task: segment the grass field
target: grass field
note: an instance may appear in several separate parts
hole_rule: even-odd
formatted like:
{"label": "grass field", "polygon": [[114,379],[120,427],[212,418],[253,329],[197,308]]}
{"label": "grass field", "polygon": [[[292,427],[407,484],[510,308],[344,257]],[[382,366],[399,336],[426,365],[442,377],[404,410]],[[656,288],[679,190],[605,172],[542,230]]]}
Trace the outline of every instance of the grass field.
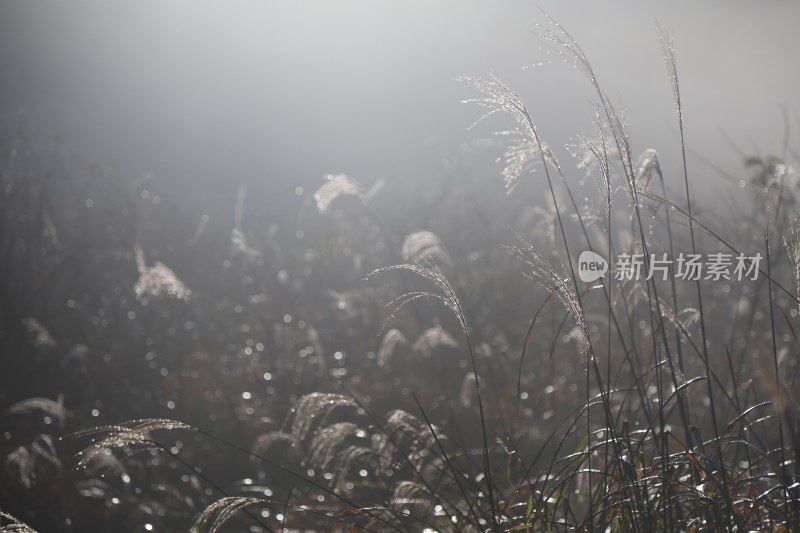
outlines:
{"label": "grass field", "polygon": [[[332,172],[311,191],[299,187],[284,199],[293,221],[275,223],[242,185],[232,184],[230,216],[223,221],[164,199],[155,180],[112,181],[103,167],[45,169],[20,130],[3,141],[0,200],[0,332],[0,457],[0,531],[660,531],[791,531],[800,529],[799,436],[797,377],[800,271],[797,152],[787,138],[776,154],[744,153],[738,175],[705,162],[718,179],[712,194],[698,195],[690,139],[685,139],[680,77],[679,45],[659,26],[666,85],[672,89],[678,158],[667,161],[630,134],[627,119],[573,36],[545,14],[537,32],[546,61],[571,64],[593,93],[594,131],[566,139],[545,139],[536,124],[538,102],[514,91],[499,75],[459,79],[477,121],[466,135],[472,148],[447,163],[444,179],[415,191],[401,232],[381,208],[391,203],[382,181]],[[464,172],[476,158],[497,160],[496,176],[488,180]]]}

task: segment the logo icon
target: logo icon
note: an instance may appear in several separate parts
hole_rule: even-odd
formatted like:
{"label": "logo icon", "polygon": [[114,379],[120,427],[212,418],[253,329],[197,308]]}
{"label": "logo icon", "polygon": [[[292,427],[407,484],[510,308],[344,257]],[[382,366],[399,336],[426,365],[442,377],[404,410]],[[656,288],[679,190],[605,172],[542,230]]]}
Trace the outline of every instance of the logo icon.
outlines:
{"label": "logo icon", "polygon": [[592,282],[604,276],[608,271],[608,262],[601,256],[591,251],[585,251],[580,254],[578,264],[579,278],[584,282]]}

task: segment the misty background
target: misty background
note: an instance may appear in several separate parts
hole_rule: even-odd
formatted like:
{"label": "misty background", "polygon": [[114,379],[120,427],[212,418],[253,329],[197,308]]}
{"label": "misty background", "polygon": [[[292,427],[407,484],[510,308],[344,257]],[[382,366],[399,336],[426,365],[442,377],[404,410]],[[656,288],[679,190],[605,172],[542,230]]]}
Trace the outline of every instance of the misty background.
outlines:
{"label": "misty background", "polygon": [[[475,94],[454,80],[456,76],[498,74],[525,98],[543,137],[568,167],[574,162],[562,148],[575,134],[592,135],[591,89],[577,70],[548,61],[535,28],[550,14],[580,42],[610,97],[624,106],[637,152],[656,147],[669,175],[678,147],[671,92],[657,41],[656,20],[674,32],[689,148],[733,174],[742,172],[741,159],[731,144],[750,154],[779,154],[785,134],[785,117],[796,130],[800,75],[796,55],[800,5],[793,2],[540,2],[322,2],[70,1],[0,1],[0,125],[4,134],[21,130],[34,152],[52,157],[51,166],[79,169],[98,163],[110,179],[132,180],[146,174],[157,180],[159,191],[184,206],[212,213],[223,205],[228,218],[239,183],[247,183],[249,201],[278,211],[299,185],[310,195],[328,173],[345,172],[367,184],[386,179],[386,207],[413,201],[413,191],[442,176],[442,164],[465,151],[474,151],[466,165],[476,178],[500,181],[495,152],[468,149],[467,144],[512,124],[497,118],[469,133],[466,129],[481,112],[459,102]],[[694,188],[704,191],[718,175],[691,156]]]}

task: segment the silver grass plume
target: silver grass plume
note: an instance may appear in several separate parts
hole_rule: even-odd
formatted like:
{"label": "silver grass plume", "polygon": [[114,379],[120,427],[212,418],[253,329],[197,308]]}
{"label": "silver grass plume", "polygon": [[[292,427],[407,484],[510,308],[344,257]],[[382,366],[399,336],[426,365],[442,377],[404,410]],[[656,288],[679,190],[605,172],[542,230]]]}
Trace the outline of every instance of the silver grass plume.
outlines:
{"label": "silver grass plume", "polygon": [[[426,424],[404,410],[396,409],[387,414],[384,426],[385,433],[380,433],[377,439],[373,441],[373,446],[379,457],[379,467],[381,472],[391,469],[397,458],[398,453],[404,453],[412,463],[421,464],[422,458],[418,452],[434,446],[435,440]],[[435,430],[441,441],[445,438],[434,425]]]}
{"label": "silver grass plume", "polygon": [[137,271],[141,274],[146,271],[148,267],[146,262],[146,258],[143,249],[137,244],[135,247],[134,251],[137,268]]}
{"label": "silver grass plume", "polygon": [[663,180],[663,176],[659,159],[655,149],[650,148],[644,151],[639,158],[636,165],[636,185],[639,190],[648,188],[654,174]]}
{"label": "silver grass plume", "polygon": [[314,392],[306,395],[299,399],[294,409],[295,413],[291,425],[291,434],[300,441],[304,441],[314,427],[325,427],[327,419],[334,410],[341,408],[346,408],[354,411],[358,409],[358,405],[353,399],[339,394]]}
{"label": "silver grass plume", "polygon": [[[698,322],[700,318],[700,314],[698,308],[687,307],[677,312],[669,303],[667,299],[659,297],[657,304],[654,301],[651,306],[654,312],[660,313],[663,317],[680,331],[685,337],[690,338],[688,328]],[[649,300],[645,285],[638,283],[633,286],[633,296],[639,296],[632,301],[639,302],[645,302]]]}
{"label": "silver grass plume", "polygon": [[546,21],[546,25],[536,24],[536,28],[534,32],[542,38],[548,47],[547,53],[554,53],[560,57],[563,62],[570,63],[580,70],[596,85],[596,80],[590,63],[576,40],[559,24],[549,15],[545,14]]}
{"label": "silver grass plume", "polygon": [[369,198],[368,194],[360,184],[354,179],[344,174],[326,175],[326,182],[315,192],[314,197],[318,209],[320,213],[326,213],[332,204],[339,196],[346,195],[354,196],[360,199],[363,203],[367,202]]}
{"label": "silver grass plume", "polygon": [[42,217],[43,223],[43,235],[50,241],[54,248],[61,250],[63,246],[60,241],[57,229],[53,221],[49,215],[45,213]]}
{"label": "silver grass plume", "polygon": [[438,348],[443,347],[458,348],[458,344],[452,336],[440,326],[436,326],[426,330],[419,335],[412,347],[413,351],[421,354],[426,357],[431,357]]}
{"label": "silver grass plume", "polygon": [[22,319],[22,323],[33,345],[37,347],[43,347],[52,348],[56,346],[56,342],[55,341],[49,332],[39,321],[34,318],[29,317]]}
{"label": "silver grass plume", "polygon": [[623,116],[616,110],[600,87],[590,62],[576,40],[559,24],[550,15],[546,15],[547,25],[543,27],[537,24],[537,34],[544,39],[551,51],[562,57],[565,62],[571,63],[586,75],[595,90],[600,101],[599,105],[596,105],[599,115],[605,117],[624,169],[629,186],[633,187],[633,171],[628,141],[629,137]]}
{"label": "silver grass plume", "polygon": [[256,249],[249,246],[247,239],[243,231],[237,228],[233,228],[231,235],[231,248],[233,256],[240,255],[251,261],[256,261],[261,257],[261,253]]}
{"label": "silver grass plume", "polygon": [[94,478],[82,479],[76,482],[77,493],[81,496],[87,498],[94,498],[98,500],[104,500],[111,489],[111,485],[102,479]]}
{"label": "silver grass plume", "polygon": [[[274,455],[284,455],[284,452],[293,451],[296,453],[299,448],[299,443],[297,438],[293,435],[284,432],[276,431],[261,434],[257,439],[253,447],[253,452],[257,455],[263,456]],[[279,447],[283,448],[278,452],[273,449]],[[253,461],[258,461],[258,457],[253,457]]]}
{"label": "silver grass plume", "polygon": [[408,271],[430,281],[436,286],[440,293],[425,291],[410,292],[400,296],[387,305],[395,307],[392,316],[403,306],[417,299],[429,297],[440,300],[456,316],[465,338],[471,361],[473,373],[477,377],[475,382],[483,441],[483,452],[484,470],[487,476],[487,490],[490,501],[494,501],[491,462],[488,443],[485,417],[478,375],[476,356],[473,349],[465,313],[455,292],[446,277],[435,263],[427,259],[417,263],[397,265],[377,270],[371,274],[389,270]]}
{"label": "silver grass plume", "polygon": [[268,503],[260,498],[231,496],[224,497],[214,502],[204,509],[196,519],[190,530],[193,533],[215,533],[240,510],[246,507],[260,503]]}
{"label": "silver grass plume", "polygon": [[[542,236],[548,240],[554,253],[558,254],[558,246],[557,242],[558,232],[558,215],[555,207],[556,203],[551,195],[545,195],[544,200],[545,206],[535,205],[530,208],[525,226],[530,227],[529,235]],[[560,194],[556,192],[557,201],[560,202]]]}
{"label": "silver grass plume", "polygon": [[393,309],[389,318],[394,316],[405,305],[415,300],[423,298],[432,298],[438,300],[454,313],[465,335],[469,338],[469,332],[466,318],[457,295],[438,265],[429,259],[423,259],[418,262],[391,266],[378,269],[372,272],[369,277],[387,271],[408,271],[430,281],[441,292],[421,291],[414,291],[406,293],[394,299],[386,305]]}
{"label": "silver grass plume", "polygon": [[366,199],[367,201],[371,200],[380,193],[380,191],[384,188],[386,184],[386,180],[382,179],[379,179],[372,185],[366,193]]}
{"label": "silver grass plume", "polygon": [[[597,120],[606,123],[612,140],[610,144],[616,151],[617,155],[621,161],[632,200],[636,203],[636,195],[633,166],[630,151],[629,136],[624,118],[624,114],[617,111],[600,87],[589,60],[576,40],[560,25],[550,15],[546,15],[547,25],[539,28],[537,32],[549,46],[551,51],[561,56],[565,62],[571,63],[585,74],[590,81],[600,101],[596,106],[596,114],[598,119],[605,116],[605,120]],[[608,150],[609,145],[603,141],[602,145]]]}
{"label": "silver grass plume", "polygon": [[614,146],[621,161],[631,197],[636,203],[636,195],[633,166],[630,151],[629,136],[624,119],[624,114],[617,111],[600,87],[589,60],[576,40],[560,25],[550,16],[546,15],[547,25],[536,32],[549,44],[550,50],[561,56],[565,62],[570,62],[585,74],[590,81],[600,101],[596,106],[597,118],[604,117]]}
{"label": "silver grass plume", "polygon": [[29,447],[20,446],[6,457],[6,467],[16,478],[18,482],[26,488],[30,488],[34,485],[40,471],[49,467],[56,469],[61,468],[61,462],[58,457],[52,439],[49,435],[40,435],[33,441]]}
{"label": "silver grass plume", "polygon": [[671,33],[665,28],[657,24],[658,35],[663,57],[667,71],[668,77],[670,81],[673,95],[673,102],[679,119],[682,119],[682,108],[680,98],[679,84],[677,72],[677,65],[675,55],[674,39]]}
{"label": "silver grass plume", "polygon": [[332,463],[332,469],[335,473],[333,487],[335,492],[339,492],[347,489],[346,484],[350,479],[349,474],[356,466],[367,467],[377,455],[374,449],[358,446],[348,446],[337,453]]}
{"label": "silver grass plume", "polygon": [[377,361],[379,366],[386,366],[391,360],[399,346],[408,344],[406,337],[399,330],[392,328],[386,332],[381,342],[377,355]]}
{"label": "silver grass plume", "polygon": [[159,262],[155,262],[153,266],[147,266],[144,252],[138,244],[135,249],[135,255],[139,277],[133,289],[138,300],[145,296],[153,296],[157,297],[163,294],[178,299],[188,299],[191,294],[191,292],[169,267]]}
{"label": "silver grass plume", "polygon": [[[603,201],[606,220],[609,221],[611,216],[611,198],[614,193],[611,186],[611,158],[620,156],[615,144],[610,144],[604,124],[597,113],[595,125],[599,135],[593,139],[577,136],[579,146],[567,148],[579,160],[578,167],[583,167],[592,178],[601,194]],[[599,169],[599,179],[593,170]]]}
{"label": "silver grass plume", "polygon": [[624,110],[619,111],[608,102],[609,124],[609,137],[613,142],[608,144],[615,146],[622,166],[629,194],[634,202],[637,197],[636,178],[636,172],[633,166],[633,162],[630,145],[630,137],[628,129],[628,125],[625,119]]}
{"label": "silver grass plume", "polygon": [[40,459],[54,467],[61,467],[61,462],[58,457],[52,437],[48,435],[39,435],[33,442],[31,445],[32,454],[36,460]]}
{"label": "silver grass plume", "polygon": [[[511,253],[527,263],[530,269],[525,275],[541,284],[547,290],[555,295],[570,314],[583,335],[585,341],[589,339],[587,323],[573,284],[563,267],[557,271],[530,243],[519,237],[519,245],[507,247]],[[585,342],[584,346],[588,346]]]}
{"label": "silver grass plume", "polygon": [[526,136],[538,142],[538,134],[530,114],[520,96],[497,77],[493,75],[489,78],[479,77],[461,77],[457,80],[481,92],[484,96],[480,98],[465,99],[462,103],[474,103],[489,110],[473,123],[473,127],[495,113],[502,112],[507,112],[514,118]]}
{"label": "silver grass plume", "polygon": [[235,207],[234,222],[234,228],[231,235],[232,255],[241,255],[247,259],[255,261],[261,257],[261,253],[257,250],[248,245],[247,239],[243,230],[243,222],[245,206],[246,193],[246,189],[245,185],[240,185],[237,194],[237,202]]}
{"label": "silver grass plume", "polygon": [[762,191],[781,184],[796,180],[787,180],[786,177],[791,177],[795,174],[794,169],[786,165],[783,160],[775,156],[767,156],[763,157],[755,156],[750,156],[745,158],[744,163],[745,168],[752,172],[750,180],[752,186],[758,191]]}
{"label": "silver grass plume", "polygon": [[399,482],[395,487],[390,498],[390,504],[393,509],[401,509],[408,505],[422,505],[427,507],[431,507],[431,494],[425,486],[417,482],[404,480]]}
{"label": "silver grass plume", "polygon": [[431,259],[450,266],[453,264],[452,259],[439,238],[436,234],[430,231],[420,231],[409,234],[405,237],[402,247],[402,255],[405,260],[415,262],[425,259]]}
{"label": "silver grass plume", "polygon": [[36,533],[36,531],[26,524],[20,521],[11,515],[0,511],[0,533]]}
{"label": "silver grass plume", "polygon": [[109,473],[117,476],[125,474],[127,470],[120,459],[118,458],[108,449],[108,453],[96,454],[89,458],[84,470],[88,475],[96,477],[102,477]]}
{"label": "silver grass plume", "polygon": [[20,446],[6,457],[6,469],[24,488],[29,488],[33,485],[34,471],[34,462],[31,452],[23,446]]}
{"label": "silver grass plume", "polygon": [[329,425],[318,432],[314,437],[309,447],[308,454],[307,463],[316,468],[324,469],[328,467],[339,451],[347,440],[354,436],[364,435],[364,432],[355,424],[351,422],[340,422]]}
{"label": "silver grass plume", "polygon": [[235,206],[234,219],[234,227],[238,229],[242,228],[244,214],[246,194],[246,186],[242,183],[237,190],[237,201]]}
{"label": "silver grass plume", "polygon": [[106,454],[108,449],[132,446],[142,446],[146,448],[160,448],[159,444],[151,438],[150,432],[154,430],[170,430],[179,429],[194,430],[194,428],[183,423],[167,419],[142,419],[129,421],[118,425],[99,426],[73,433],[71,437],[80,437],[89,436],[97,439],[77,454],[81,457],[76,468],[86,468],[97,455]]}
{"label": "silver grass plume", "polygon": [[555,168],[560,170],[560,166],[551,148],[542,142],[541,146],[519,130],[497,132],[496,135],[504,137],[508,140],[504,153],[496,161],[503,164],[502,175],[504,179],[507,194],[511,193],[516,187],[524,175],[534,173],[541,164],[542,157]]}
{"label": "silver grass plume", "polygon": [[603,176],[610,173],[610,161],[613,159],[621,159],[616,145],[609,143],[608,135],[599,119],[595,121],[595,125],[598,130],[598,135],[592,138],[577,136],[578,144],[574,146],[568,145],[567,147],[570,152],[578,161],[576,166],[585,170],[588,175],[593,175],[595,170],[600,169]]}
{"label": "silver grass plume", "polygon": [[469,408],[475,398],[475,375],[469,372],[463,377],[459,398],[460,402],[464,408]]}
{"label": "silver grass plume", "polygon": [[68,414],[63,402],[63,395],[60,395],[56,401],[47,398],[37,397],[29,398],[16,403],[7,409],[8,413],[17,415],[26,414],[38,413],[51,418],[62,427]]}
{"label": "silver grass plume", "polygon": [[322,337],[317,329],[311,324],[307,324],[306,330],[307,334],[307,338],[315,354],[319,356],[319,363],[323,368],[325,365],[325,359],[321,357],[324,352],[322,341]]}
{"label": "silver grass plume", "polygon": [[210,218],[208,214],[204,213],[201,217],[197,225],[194,233],[192,237],[187,241],[187,245],[192,246],[196,244],[200,240],[204,233]]}
{"label": "silver grass plume", "polygon": [[795,286],[798,294],[800,294],[800,217],[793,220],[789,227],[788,236],[784,236],[784,244],[786,248],[793,271]]}

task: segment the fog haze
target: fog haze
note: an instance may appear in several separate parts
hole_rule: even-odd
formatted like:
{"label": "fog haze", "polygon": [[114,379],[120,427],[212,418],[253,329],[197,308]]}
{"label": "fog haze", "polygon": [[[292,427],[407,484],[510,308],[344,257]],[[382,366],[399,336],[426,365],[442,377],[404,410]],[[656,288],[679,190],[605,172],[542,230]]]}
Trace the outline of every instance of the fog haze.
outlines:
{"label": "fog haze", "polygon": [[[21,129],[45,152],[56,135],[61,141],[60,151],[76,166],[99,162],[124,178],[154,172],[164,187],[188,193],[187,201],[205,203],[221,194],[234,195],[233,185],[245,181],[268,197],[286,195],[298,185],[314,187],[325,173],[347,172],[367,183],[383,178],[402,190],[438,173],[440,161],[458,152],[461,144],[511,124],[497,120],[470,133],[465,130],[480,114],[459,101],[473,94],[454,80],[456,76],[497,74],[524,96],[546,141],[558,150],[576,134],[591,134],[591,93],[580,73],[562,64],[548,64],[535,31],[548,12],[581,43],[607,92],[625,107],[637,151],[653,145],[667,162],[677,149],[670,88],[660,54],[655,20],[674,31],[690,147],[732,172],[740,168],[740,159],[725,137],[750,152],[777,152],[784,133],[784,108],[796,127],[799,72],[794,54],[800,6],[787,2],[633,2],[543,2],[540,8],[530,2],[399,2],[231,2],[155,1],[133,2],[1,2],[0,49],[2,129]],[[493,179],[490,153],[481,172]]]}

